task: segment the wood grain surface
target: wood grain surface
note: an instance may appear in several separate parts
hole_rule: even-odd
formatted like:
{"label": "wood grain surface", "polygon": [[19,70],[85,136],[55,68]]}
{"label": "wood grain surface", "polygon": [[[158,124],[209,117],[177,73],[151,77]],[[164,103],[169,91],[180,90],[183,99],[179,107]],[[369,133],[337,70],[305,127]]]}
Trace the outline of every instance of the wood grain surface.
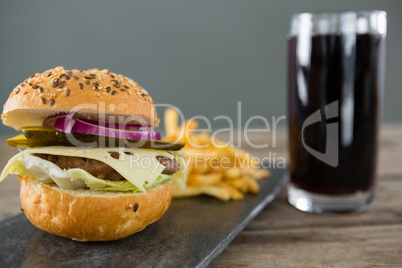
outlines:
{"label": "wood grain surface", "polygon": [[[261,212],[219,256],[211,263],[210,267],[402,267],[402,125],[397,124],[383,126],[381,133],[377,188],[375,200],[372,209],[368,212],[362,214],[344,215],[323,215],[311,214],[298,211],[287,203],[286,190],[284,188],[278,198]],[[19,181],[11,176],[0,184],[0,220],[20,213],[19,188]],[[268,141],[270,147],[256,150],[244,143],[242,147],[260,157],[275,154],[276,159],[282,157],[287,158],[287,141],[286,132],[283,128],[276,136],[276,147],[272,136],[257,134],[251,138],[254,144],[262,144]],[[8,147],[2,138],[0,142],[0,166],[3,167],[11,156],[17,153],[16,149]]]}

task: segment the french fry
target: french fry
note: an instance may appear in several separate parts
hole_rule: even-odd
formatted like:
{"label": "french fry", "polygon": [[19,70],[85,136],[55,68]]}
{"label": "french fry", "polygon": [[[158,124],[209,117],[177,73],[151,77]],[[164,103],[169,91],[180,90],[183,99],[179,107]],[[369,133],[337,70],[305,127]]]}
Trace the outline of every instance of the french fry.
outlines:
{"label": "french fry", "polygon": [[251,177],[245,177],[245,180],[248,186],[248,190],[252,193],[256,194],[258,193],[260,188],[258,183],[255,178]]}
{"label": "french fry", "polygon": [[242,173],[240,169],[234,168],[227,168],[229,169],[224,169],[224,179],[227,180],[235,180],[239,179]]}
{"label": "french fry", "polygon": [[219,185],[218,183],[218,187],[220,187],[224,188],[229,192],[231,199],[236,200],[243,199],[244,197],[244,195],[239,191],[236,188],[224,183],[220,183]]}
{"label": "french fry", "polygon": [[237,189],[226,184],[218,184],[220,185],[198,187],[188,186],[182,191],[178,189],[175,189],[174,193],[174,197],[177,198],[182,198],[201,195],[204,194],[212,196],[217,198],[223,201],[228,201],[232,199],[235,200],[243,199],[244,195],[239,191]]}
{"label": "french fry", "polygon": [[244,170],[244,173],[253,177],[258,180],[259,180],[263,178],[267,177],[271,174],[270,173],[269,171],[265,169],[261,169],[249,168]]}
{"label": "french fry", "polygon": [[175,188],[174,193],[174,197],[177,198],[182,198],[196,196],[203,194],[202,189],[200,188],[188,186],[185,189],[181,190],[177,188]]}
{"label": "french fry", "polygon": [[204,174],[209,172],[213,172],[211,165],[211,159],[215,158],[216,157],[216,153],[210,150],[206,150],[199,149],[192,151],[192,156],[194,159],[194,166],[195,164],[193,171],[195,173]]}
{"label": "french fry", "polygon": [[173,109],[172,108],[168,108],[165,112],[164,117],[164,123],[165,129],[167,136],[172,136],[176,135],[177,131],[178,122],[179,116],[177,112]]}
{"label": "french fry", "polygon": [[225,183],[233,187],[234,187],[244,193],[246,193],[248,189],[248,185],[246,181],[242,178],[240,178],[233,180],[225,181]]}
{"label": "french fry", "polygon": [[217,198],[223,201],[229,201],[232,197],[233,194],[232,193],[231,189],[226,187],[212,186],[203,186],[205,187],[201,187],[202,193],[205,194],[216,197]]}
{"label": "french fry", "polygon": [[229,201],[232,197],[232,192],[230,188],[224,187],[214,186],[210,186],[196,187],[188,186],[182,191],[178,189],[175,189],[174,193],[174,197],[177,198],[182,198],[201,195],[206,194],[217,198],[223,201]]}
{"label": "french fry", "polygon": [[206,186],[210,185],[214,185],[220,183],[222,180],[223,174],[220,172],[216,172],[218,173],[200,174],[193,174],[189,175],[188,180],[188,184],[189,186],[198,187]]}
{"label": "french fry", "polygon": [[209,195],[224,201],[243,199],[245,194],[249,192],[254,194],[258,193],[260,188],[257,181],[266,178],[270,175],[270,171],[259,168],[260,164],[258,160],[250,154],[239,148],[232,146],[221,146],[214,143],[209,135],[205,132],[199,133],[195,131],[199,124],[194,120],[187,121],[178,126],[179,115],[172,109],[168,109],[165,113],[165,126],[167,135],[165,139],[171,141],[179,141],[186,144],[182,151],[186,154],[185,160],[187,164],[187,187],[183,190],[175,189],[174,194],[174,198],[188,197],[202,195]]}
{"label": "french fry", "polygon": [[187,157],[189,156],[185,157],[184,162],[185,160],[187,164],[186,169],[186,177],[188,177],[193,171],[195,165],[194,164],[194,158],[192,157]]}

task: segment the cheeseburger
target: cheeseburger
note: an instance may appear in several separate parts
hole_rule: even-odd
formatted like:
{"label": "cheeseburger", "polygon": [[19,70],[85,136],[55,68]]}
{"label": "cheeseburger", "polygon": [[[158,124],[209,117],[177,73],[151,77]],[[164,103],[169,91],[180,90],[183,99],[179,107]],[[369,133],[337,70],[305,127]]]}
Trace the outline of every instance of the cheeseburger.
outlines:
{"label": "cheeseburger", "polygon": [[8,145],[22,149],[8,162],[1,175],[1,181],[9,174],[17,175],[21,183],[20,196],[23,211],[31,223],[46,232],[80,241],[104,241],[121,239],[141,230],[161,217],[169,207],[175,186],[181,187],[185,184],[183,160],[179,151],[184,144],[161,141],[159,133],[154,131],[159,122],[153,102],[147,91],[131,79],[104,69],[76,70],[65,70],[62,66],[44,72],[34,74],[16,87],[5,104],[2,115],[3,123],[23,133],[7,140]]}

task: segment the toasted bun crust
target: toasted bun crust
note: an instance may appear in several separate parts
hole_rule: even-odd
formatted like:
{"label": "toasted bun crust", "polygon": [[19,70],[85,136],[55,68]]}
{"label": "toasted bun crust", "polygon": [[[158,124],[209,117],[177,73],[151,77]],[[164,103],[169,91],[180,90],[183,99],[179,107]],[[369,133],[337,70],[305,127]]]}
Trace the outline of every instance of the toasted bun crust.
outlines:
{"label": "toasted bun crust", "polygon": [[36,73],[17,86],[10,95],[4,107],[2,116],[3,124],[14,128],[18,131],[21,127],[28,126],[41,126],[45,118],[52,115],[64,112],[68,112],[73,109],[83,116],[92,119],[97,119],[105,115],[107,121],[110,116],[122,116],[131,118],[130,122],[146,123],[151,125],[158,126],[159,121],[155,109],[154,104],[147,91],[131,79],[111,72],[105,69],[92,69],[84,71],[76,70],[65,70],[61,66],[48,70],[43,73]]}
{"label": "toasted bun crust", "polygon": [[148,225],[160,218],[168,208],[172,198],[174,188],[172,180],[144,193],[138,194],[134,194],[111,192],[95,192],[87,190],[63,190],[56,186],[42,184],[36,180],[27,177],[19,176],[21,183],[20,196],[23,210],[30,222],[37,227],[47,232],[60,236],[69,238],[80,241],[106,241],[122,239],[143,229]]}

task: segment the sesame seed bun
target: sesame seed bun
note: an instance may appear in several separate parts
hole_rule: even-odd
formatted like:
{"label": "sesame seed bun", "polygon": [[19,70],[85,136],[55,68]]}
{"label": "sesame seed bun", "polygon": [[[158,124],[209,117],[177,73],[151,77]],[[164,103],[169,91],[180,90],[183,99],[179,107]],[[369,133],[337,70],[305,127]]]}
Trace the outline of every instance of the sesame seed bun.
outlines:
{"label": "sesame seed bun", "polygon": [[101,119],[104,115],[106,119],[112,116],[122,116],[126,119],[130,117],[130,123],[148,124],[157,127],[159,122],[153,102],[147,91],[131,79],[111,72],[105,69],[92,69],[84,71],[76,70],[66,70],[62,67],[57,67],[41,73],[34,74],[16,87],[10,95],[3,108],[3,112],[1,116],[3,124],[14,128],[18,130],[23,127],[28,126],[41,126],[46,117],[60,113],[68,112],[72,109],[82,116],[91,119]]}
{"label": "sesame seed bun", "polygon": [[60,236],[69,238],[80,241],[108,241],[121,239],[133,234],[141,230],[161,217],[169,207],[173,194],[174,185],[172,181],[160,185],[145,193],[133,194],[117,192],[97,192],[86,190],[62,190],[58,186],[54,185],[43,184],[34,179],[22,176],[18,176],[21,183],[20,195],[23,211],[31,223],[37,227],[47,232]]}

